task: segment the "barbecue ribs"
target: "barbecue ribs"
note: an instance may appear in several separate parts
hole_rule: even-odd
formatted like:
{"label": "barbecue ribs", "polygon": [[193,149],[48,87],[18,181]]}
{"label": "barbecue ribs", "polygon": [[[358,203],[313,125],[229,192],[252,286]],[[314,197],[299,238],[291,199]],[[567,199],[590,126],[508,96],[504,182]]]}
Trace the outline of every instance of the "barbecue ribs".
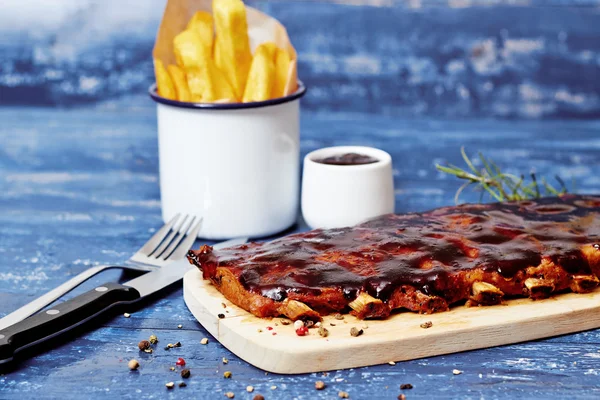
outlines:
{"label": "barbecue ribs", "polygon": [[287,236],[267,243],[251,243],[213,252],[212,247],[204,245],[198,250],[189,252],[188,257],[228,300],[259,317],[287,316],[293,320],[302,319],[319,320],[321,315],[348,311],[360,318],[386,318],[393,310],[402,308],[421,313],[430,313],[448,310],[451,305],[464,301],[469,305],[498,305],[505,297],[523,296],[538,299],[566,290],[580,293],[592,291],[598,286],[600,273],[600,197],[566,195],[559,198],[545,198],[534,201],[486,204],[470,204],[436,209],[429,212],[382,216],[354,227],[311,231]]}

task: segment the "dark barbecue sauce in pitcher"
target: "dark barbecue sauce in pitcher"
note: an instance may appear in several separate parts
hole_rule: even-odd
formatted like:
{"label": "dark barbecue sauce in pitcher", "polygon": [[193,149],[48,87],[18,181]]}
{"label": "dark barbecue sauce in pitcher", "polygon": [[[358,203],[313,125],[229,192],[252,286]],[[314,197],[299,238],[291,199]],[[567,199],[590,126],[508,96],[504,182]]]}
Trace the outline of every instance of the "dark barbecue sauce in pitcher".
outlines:
{"label": "dark barbecue sauce in pitcher", "polygon": [[331,156],[321,159],[314,160],[315,162],[323,164],[344,166],[357,165],[362,165],[375,163],[379,161],[379,160],[373,157],[366,155],[355,153],[347,153],[343,154],[339,154]]}

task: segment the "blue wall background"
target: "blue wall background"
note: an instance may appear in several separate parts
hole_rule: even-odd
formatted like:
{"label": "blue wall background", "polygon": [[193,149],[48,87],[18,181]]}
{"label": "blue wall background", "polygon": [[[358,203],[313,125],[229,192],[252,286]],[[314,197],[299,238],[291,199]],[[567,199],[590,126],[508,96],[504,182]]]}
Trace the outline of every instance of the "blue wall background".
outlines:
{"label": "blue wall background", "polygon": [[[329,2],[294,1],[250,1],[246,2],[274,16],[284,23],[299,54],[299,74],[310,88],[304,102],[305,109],[359,112],[406,116],[587,119],[600,117],[600,0],[361,0]],[[143,96],[153,79],[150,52],[165,0],[65,0],[46,2],[39,0],[4,0],[0,6],[0,105],[72,106],[118,99],[127,96]]]}

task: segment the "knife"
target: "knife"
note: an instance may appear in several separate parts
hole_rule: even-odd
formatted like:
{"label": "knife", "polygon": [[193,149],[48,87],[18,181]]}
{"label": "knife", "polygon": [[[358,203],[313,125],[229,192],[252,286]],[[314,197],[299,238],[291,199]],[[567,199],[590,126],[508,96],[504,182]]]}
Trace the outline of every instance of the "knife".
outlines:
{"label": "knife", "polygon": [[[0,331],[0,364],[9,363],[18,351],[49,339],[80,325],[85,322],[103,313],[117,305],[130,304],[139,300],[181,280],[186,272],[194,267],[185,259],[181,259],[156,270],[142,275],[122,284],[110,282],[97,287],[74,298],[61,303],[49,309],[33,315],[11,326]],[[235,239],[212,246],[217,249],[245,243],[248,239]]]}

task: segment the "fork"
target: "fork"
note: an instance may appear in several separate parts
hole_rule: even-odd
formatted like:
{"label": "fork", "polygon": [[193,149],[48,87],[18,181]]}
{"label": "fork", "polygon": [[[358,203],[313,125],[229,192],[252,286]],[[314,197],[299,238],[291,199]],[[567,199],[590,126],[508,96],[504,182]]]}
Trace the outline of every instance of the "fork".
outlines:
{"label": "fork", "polygon": [[[92,267],[79,274],[47,293],[0,319],[0,330],[12,325],[36,313],[98,273],[108,269],[117,268],[145,271],[150,271],[164,266],[185,256],[193,244],[201,227],[202,218],[189,215],[185,215],[179,224],[180,214],[179,213],[161,228],[128,260],[121,265],[101,265]],[[187,233],[187,237],[182,241]]]}

